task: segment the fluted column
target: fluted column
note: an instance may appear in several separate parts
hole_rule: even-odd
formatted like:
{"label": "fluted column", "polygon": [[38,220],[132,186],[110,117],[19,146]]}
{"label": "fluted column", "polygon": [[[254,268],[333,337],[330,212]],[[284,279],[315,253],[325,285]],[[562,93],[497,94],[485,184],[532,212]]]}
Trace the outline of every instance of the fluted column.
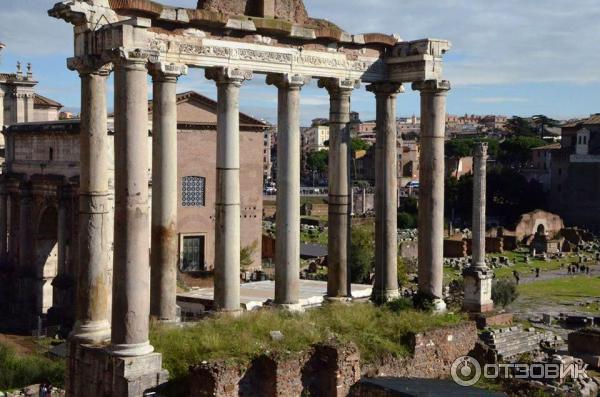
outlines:
{"label": "fluted column", "polygon": [[1,180],[0,185],[0,266],[6,266],[8,261],[8,194],[6,190],[5,182]]}
{"label": "fluted column", "polygon": [[487,312],[493,310],[494,305],[491,297],[493,274],[492,270],[488,268],[485,261],[486,215],[486,174],[487,152],[487,143],[477,143],[474,148],[473,159],[473,215],[472,226],[472,262],[470,267],[463,272],[464,282],[464,296],[463,309],[467,311],[479,313]]}
{"label": "fluted column", "polygon": [[216,82],[218,94],[217,127],[217,170],[215,222],[215,261],[214,302],[217,310],[227,312],[236,312],[240,310],[240,188],[239,103],[240,88],[243,82],[252,78],[251,72],[238,69],[222,68],[206,69],[206,77]]}
{"label": "fluted column", "polygon": [[279,163],[277,170],[276,253],[275,262],[275,304],[293,310],[299,310],[300,234],[300,91],[306,80],[303,76],[295,75],[269,75],[266,83],[275,85],[278,89],[278,136],[277,155],[279,159],[286,159]]}
{"label": "fluted column", "polygon": [[397,266],[398,260],[397,222],[397,190],[398,186],[396,104],[397,93],[403,91],[403,85],[395,83],[376,83],[369,86],[368,90],[375,93],[377,106],[375,161],[375,280],[372,298],[375,302],[381,303],[399,297],[398,286]]}
{"label": "fluted column", "polygon": [[177,225],[177,167],[178,163],[177,152],[177,81],[179,76],[187,73],[187,67],[183,65],[157,63],[152,65],[151,72],[153,78],[152,169],[151,282],[151,315],[159,320],[168,322],[177,321],[177,307],[176,303],[178,248]]}
{"label": "fluted column", "polygon": [[418,228],[418,270],[419,292],[422,297],[433,302],[437,312],[445,311],[446,306],[443,300],[443,251],[444,229],[444,155],[445,133],[446,101],[447,92],[450,88],[450,83],[446,81],[429,80],[423,82],[413,83],[413,89],[421,91],[420,176]]}
{"label": "fluted column", "polygon": [[111,247],[110,234],[108,229],[110,212],[108,198],[108,141],[106,91],[106,82],[111,68],[96,59],[90,58],[71,58],[68,63],[69,69],[78,71],[81,79],[81,113],[80,158],[79,215],[79,267],[76,286],[77,301],[76,306],[76,322],[71,336],[83,342],[94,343],[105,341],[110,337],[110,328],[109,319],[110,309],[108,303],[111,285],[107,274],[110,268],[109,251]]}
{"label": "fluted column", "polygon": [[328,236],[328,276],[327,295],[329,299],[351,299],[349,265],[351,230],[351,209],[350,204],[351,186],[350,165],[351,149],[350,132],[348,126],[350,119],[350,100],[352,91],[357,87],[358,83],[353,80],[329,79],[320,79],[319,87],[326,88],[330,96],[329,145],[329,154],[328,177],[329,181]]}
{"label": "fluted column", "polygon": [[115,97],[115,200],[113,294],[112,325],[111,341],[113,354],[119,356],[138,356],[150,353],[154,350],[149,341],[150,285],[149,246],[149,211],[148,166],[149,162],[148,137],[147,66],[148,54],[138,50],[133,51],[123,50],[114,60],[115,76],[114,81]]}

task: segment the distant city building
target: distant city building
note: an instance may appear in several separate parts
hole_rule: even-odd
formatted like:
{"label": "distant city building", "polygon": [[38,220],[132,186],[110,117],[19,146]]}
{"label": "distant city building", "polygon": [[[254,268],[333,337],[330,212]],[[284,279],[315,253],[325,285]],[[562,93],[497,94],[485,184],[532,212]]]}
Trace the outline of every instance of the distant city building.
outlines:
{"label": "distant city building", "polygon": [[561,143],[555,143],[533,148],[532,151],[532,157],[530,165],[520,170],[520,173],[529,181],[534,180],[542,184],[544,191],[549,193],[551,189],[553,154],[558,153],[561,149]]}
{"label": "distant city building", "polygon": [[560,214],[568,225],[582,226],[594,231],[600,231],[600,114],[595,114],[586,119],[570,122],[562,126],[561,148],[552,152],[551,165],[551,180],[550,199],[553,210]]}

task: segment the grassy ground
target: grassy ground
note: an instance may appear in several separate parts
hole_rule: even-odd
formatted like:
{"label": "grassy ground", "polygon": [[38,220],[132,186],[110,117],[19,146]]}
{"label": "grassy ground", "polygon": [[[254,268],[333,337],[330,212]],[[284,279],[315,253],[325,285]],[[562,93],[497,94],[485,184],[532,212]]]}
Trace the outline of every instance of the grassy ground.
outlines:
{"label": "grassy ground", "polygon": [[[246,313],[239,318],[219,317],[205,320],[194,326],[187,328],[172,328],[161,326],[155,327],[151,334],[151,340],[156,350],[163,353],[164,364],[174,379],[186,376],[189,366],[207,360],[223,359],[238,362],[247,362],[266,352],[296,352],[305,350],[312,344],[335,337],[342,342],[353,341],[359,348],[362,360],[367,363],[386,352],[399,356],[407,355],[409,346],[404,342],[409,334],[441,326],[459,323],[464,320],[460,315],[450,314],[436,316],[406,308],[406,304],[396,309],[375,307],[370,304],[355,304],[353,305],[329,305],[323,308],[310,310],[302,314],[295,314],[267,310]],[[284,337],[281,341],[273,341],[270,335],[270,331],[281,331]]]}
{"label": "grassy ground", "polygon": [[[574,302],[585,300],[587,298],[600,297],[600,277],[596,276],[567,276],[550,280],[535,282],[527,284],[523,284],[518,287],[519,292],[522,299],[532,301],[543,301],[551,303]],[[599,306],[596,304],[596,311]]]}
{"label": "grassy ground", "polygon": [[327,245],[328,241],[328,235],[327,231],[321,232],[317,230],[313,230],[309,231],[301,231],[301,242],[304,243]]}
{"label": "grassy ground", "polygon": [[38,353],[25,355],[18,354],[14,348],[6,344],[0,343],[0,390],[12,390],[17,389],[44,381],[50,381],[53,385],[62,386],[64,378],[65,364],[64,360],[55,360],[47,358]]}
{"label": "grassy ground", "polygon": [[562,263],[565,267],[570,262],[576,262],[576,257],[566,257],[561,259],[548,261],[538,260],[531,260],[530,263],[525,263],[525,256],[528,255],[524,252],[515,251],[513,252],[506,252],[501,255],[508,257],[515,265],[510,267],[495,269],[496,277],[505,278],[512,277],[513,271],[515,270],[521,274],[526,274],[531,273],[532,270],[539,267],[542,272],[547,271],[560,269]]}

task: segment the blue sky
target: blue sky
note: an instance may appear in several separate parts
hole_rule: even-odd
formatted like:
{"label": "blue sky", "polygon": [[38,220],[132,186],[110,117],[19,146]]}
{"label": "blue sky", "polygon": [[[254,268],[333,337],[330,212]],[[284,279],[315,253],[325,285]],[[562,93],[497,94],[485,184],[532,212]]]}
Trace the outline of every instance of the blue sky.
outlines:
{"label": "blue sky", "polygon": [[[304,0],[310,15],[332,20],[350,33],[376,32],[395,33],[407,40],[429,37],[449,39],[454,44],[445,61],[445,76],[454,84],[448,100],[448,112],[455,114],[492,114],[521,115],[546,114],[556,118],[580,117],[600,111],[600,23],[600,0],[543,0],[360,0]],[[74,109],[79,108],[79,81],[76,73],[66,70],[65,60],[72,52],[72,32],[70,26],[47,16],[46,11],[55,0],[0,0],[0,40],[8,46],[1,54],[0,71],[13,71],[17,60],[32,62],[35,77],[40,81],[38,91]],[[257,75],[255,80],[245,85],[241,95],[241,106],[243,111],[273,122],[276,116],[276,89],[264,85],[264,77]],[[318,88],[315,81],[302,92],[302,120],[305,125],[313,118],[327,116],[328,101],[326,92]],[[213,84],[204,80],[202,71],[194,70],[180,81],[180,91],[193,89],[213,98],[217,95]],[[363,119],[373,119],[375,107],[373,96],[362,88],[353,95],[353,110],[359,111]],[[398,99],[398,115],[411,115],[419,111],[419,97],[408,88]],[[161,0],[165,4],[194,7],[197,0]]]}

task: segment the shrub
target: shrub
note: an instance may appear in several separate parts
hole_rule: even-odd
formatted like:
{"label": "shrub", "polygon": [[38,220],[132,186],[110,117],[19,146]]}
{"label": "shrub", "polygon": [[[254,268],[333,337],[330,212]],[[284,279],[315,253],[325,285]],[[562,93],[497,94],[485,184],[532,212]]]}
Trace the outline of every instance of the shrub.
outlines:
{"label": "shrub", "polygon": [[38,355],[20,356],[10,347],[0,343],[0,390],[9,390],[21,388],[30,385],[48,381],[57,386],[62,386],[64,379],[65,365],[64,361],[52,360]]}
{"label": "shrub", "polygon": [[416,215],[408,213],[409,212],[400,212],[398,215],[397,220],[397,224],[398,228],[403,229],[412,229],[416,228],[417,224],[417,219]]}
{"label": "shrub", "polygon": [[373,268],[374,264],[374,228],[371,226],[358,226],[352,228],[351,238],[350,267],[350,275],[352,283],[369,283],[369,275]]}
{"label": "shrub", "polygon": [[241,248],[240,253],[240,267],[243,272],[250,268],[253,264],[253,257],[256,251],[258,246],[258,242],[254,241],[251,245]]}
{"label": "shrub", "polygon": [[495,281],[492,287],[492,299],[497,306],[505,307],[509,305],[517,299],[519,294],[517,289],[517,285],[513,282],[504,278],[499,280]]}

